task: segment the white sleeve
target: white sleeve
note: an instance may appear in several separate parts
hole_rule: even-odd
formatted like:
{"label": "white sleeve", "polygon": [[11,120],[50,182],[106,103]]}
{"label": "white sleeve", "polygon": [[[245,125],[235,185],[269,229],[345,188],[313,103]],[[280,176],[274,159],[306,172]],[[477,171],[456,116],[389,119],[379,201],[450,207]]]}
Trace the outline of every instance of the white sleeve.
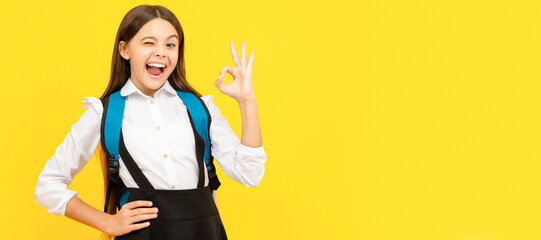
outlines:
{"label": "white sleeve", "polygon": [[71,199],[77,195],[77,192],[67,189],[68,185],[72,183],[73,177],[79,173],[91,158],[100,140],[100,133],[101,115],[103,108],[99,99],[91,97],[83,97],[83,106],[86,110],[75,124],[71,125],[71,130],[67,135],[64,140],[56,149],[55,153],[46,163],[41,173],[38,178],[33,199],[41,206],[54,215],[61,216],[65,216],[66,205]]}
{"label": "white sleeve", "polygon": [[266,158],[267,158],[263,146],[254,148],[242,145],[238,138],[228,124],[227,120],[220,114],[220,110],[213,104],[211,94],[201,98],[206,104],[212,119],[210,128],[211,148],[212,154],[221,168],[227,176],[247,187],[256,187],[260,182],[264,174]]}

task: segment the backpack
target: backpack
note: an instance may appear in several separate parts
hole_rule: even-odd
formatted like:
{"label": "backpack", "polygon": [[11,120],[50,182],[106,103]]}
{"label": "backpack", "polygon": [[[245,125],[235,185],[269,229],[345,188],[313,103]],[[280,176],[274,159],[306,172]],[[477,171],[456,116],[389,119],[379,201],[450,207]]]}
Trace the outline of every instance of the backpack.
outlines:
{"label": "backpack", "polygon": [[[100,99],[103,106],[103,112],[101,122],[101,146],[107,158],[107,167],[109,178],[104,209],[106,213],[111,191],[114,186],[120,188],[120,204],[117,206],[118,210],[127,202],[129,191],[120,179],[119,174],[119,142],[125,103],[125,97],[121,96],[120,90]],[[195,133],[204,140],[204,160],[207,167],[207,171],[209,180],[209,185],[212,190],[217,190],[221,184],[218,179],[211,152],[210,136],[209,132],[211,121],[211,116],[204,102],[198,97],[192,93],[176,90],[177,94],[186,106],[190,119],[195,127],[194,135]]]}

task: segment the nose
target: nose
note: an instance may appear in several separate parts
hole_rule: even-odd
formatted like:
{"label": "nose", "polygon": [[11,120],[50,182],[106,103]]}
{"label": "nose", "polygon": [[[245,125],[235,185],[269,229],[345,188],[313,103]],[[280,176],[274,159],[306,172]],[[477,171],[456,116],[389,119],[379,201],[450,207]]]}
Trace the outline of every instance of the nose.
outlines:
{"label": "nose", "polygon": [[161,57],[165,56],[165,48],[163,46],[159,45],[156,49],[155,51],[155,55],[158,56],[163,56]]}

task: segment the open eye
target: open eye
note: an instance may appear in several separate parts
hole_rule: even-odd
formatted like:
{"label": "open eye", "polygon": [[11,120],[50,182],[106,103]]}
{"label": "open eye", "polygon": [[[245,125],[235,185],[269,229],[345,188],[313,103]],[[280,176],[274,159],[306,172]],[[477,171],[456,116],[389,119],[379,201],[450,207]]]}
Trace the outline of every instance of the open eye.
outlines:
{"label": "open eye", "polygon": [[171,46],[169,47],[175,47],[176,45],[172,43],[167,45]]}

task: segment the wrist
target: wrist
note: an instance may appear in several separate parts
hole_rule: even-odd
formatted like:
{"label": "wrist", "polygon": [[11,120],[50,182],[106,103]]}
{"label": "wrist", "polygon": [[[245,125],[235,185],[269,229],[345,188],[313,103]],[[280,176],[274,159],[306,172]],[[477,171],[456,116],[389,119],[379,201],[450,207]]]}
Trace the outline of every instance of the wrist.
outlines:
{"label": "wrist", "polygon": [[112,225],[112,221],[113,215],[108,213],[107,214],[106,219],[105,223],[106,223],[102,230],[104,232],[108,234],[111,234],[112,236],[112,230],[111,232]]}
{"label": "wrist", "polygon": [[252,94],[251,95],[239,97],[235,99],[240,105],[253,104],[257,103],[256,102],[255,96],[256,95]]}

